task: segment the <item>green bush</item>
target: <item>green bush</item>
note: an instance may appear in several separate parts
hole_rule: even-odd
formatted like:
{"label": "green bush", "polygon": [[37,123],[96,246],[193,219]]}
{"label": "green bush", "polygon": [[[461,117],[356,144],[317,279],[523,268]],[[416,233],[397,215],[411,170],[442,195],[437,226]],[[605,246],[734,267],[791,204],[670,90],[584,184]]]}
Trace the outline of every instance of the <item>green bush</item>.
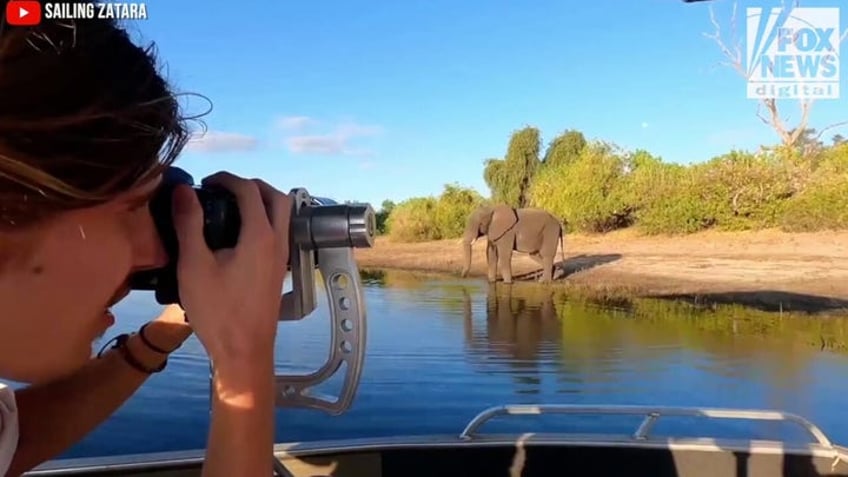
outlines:
{"label": "green bush", "polygon": [[449,239],[461,237],[463,233],[467,217],[471,214],[473,210],[482,205],[485,201],[481,195],[472,189],[462,187],[457,184],[450,184],[445,186],[444,190],[438,199],[435,214],[435,222],[441,239]]}
{"label": "green bush", "polygon": [[395,206],[393,202],[389,200],[383,200],[380,210],[376,211],[375,215],[376,229],[377,235],[385,235],[387,232],[387,226],[388,218]]}
{"label": "green bush", "polygon": [[392,209],[387,220],[387,234],[393,240],[403,242],[419,242],[423,241],[458,238],[462,235],[466,220],[473,210],[486,202],[482,196],[472,189],[462,187],[456,184],[447,184],[439,197],[412,198],[399,204]]}
{"label": "green bush", "polygon": [[809,232],[821,230],[841,230],[848,229],[848,176],[839,176],[830,181],[815,184],[790,201],[782,218],[781,229],[790,232]]}
{"label": "green bush", "polygon": [[825,151],[819,156],[807,187],[800,193],[789,201],[781,222],[781,228],[786,231],[793,232],[808,232],[820,230],[839,230],[848,229],[848,144],[844,144]]}
{"label": "green bush", "polygon": [[684,170],[675,174],[676,182],[667,185],[667,189],[656,196],[649,206],[641,209],[638,215],[638,226],[645,232],[649,234],[679,234],[692,233],[706,229],[715,225],[715,217],[710,211],[710,207],[702,198],[696,188],[697,180],[697,174],[691,170]]}
{"label": "green bush", "polygon": [[597,142],[586,145],[574,162],[558,162],[542,168],[535,177],[530,187],[530,200],[532,206],[546,209],[564,221],[570,230],[581,230],[595,232],[605,232],[628,225],[630,221],[630,209],[619,189],[624,172],[624,163],[621,157],[614,153],[614,147],[608,144]]}
{"label": "green bush", "polygon": [[403,242],[417,242],[431,240],[436,240],[440,238],[435,219],[435,211],[437,207],[437,200],[431,197],[412,198],[397,204],[390,214],[386,223],[387,233],[392,240]]}
{"label": "green bush", "polygon": [[[633,226],[648,234],[684,234],[710,229],[737,231],[779,227],[787,231],[806,231],[848,229],[848,143],[817,147],[811,152],[801,153],[802,148],[764,147],[754,153],[736,150],[701,163],[687,164],[670,164],[644,150],[624,153],[612,144],[600,141],[581,142],[578,147],[568,147],[566,160],[554,160],[558,155],[551,151],[565,139],[552,141],[543,159],[538,159],[539,152],[529,146],[525,147],[526,164],[509,174],[500,174],[498,168],[508,163],[501,158],[488,161],[484,173],[488,185],[503,191],[526,190],[530,206],[546,209],[562,220],[570,231],[600,233]],[[452,183],[439,197],[416,198],[405,201],[389,212],[386,222],[390,237],[400,241],[420,241],[461,237],[467,215],[486,200],[474,191]],[[570,131],[576,137],[581,133]]]}

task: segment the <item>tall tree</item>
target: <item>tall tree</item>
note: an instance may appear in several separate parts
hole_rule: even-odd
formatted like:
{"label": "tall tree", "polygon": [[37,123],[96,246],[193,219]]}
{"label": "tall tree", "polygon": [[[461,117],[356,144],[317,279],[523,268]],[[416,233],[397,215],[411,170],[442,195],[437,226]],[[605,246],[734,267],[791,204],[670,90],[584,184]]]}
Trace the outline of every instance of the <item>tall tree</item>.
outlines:
{"label": "tall tree", "polygon": [[492,199],[497,202],[503,203],[516,207],[525,207],[529,205],[529,189],[533,176],[541,164],[540,156],[541,146],[541,141],[539,129],[528,126],[513,132],[509,142],[505,159],[489,159],[485,161],[484,179],[491,191]]}
{"label": "tall tree", "polygon": [[575,161],[586,146],[587,142],[582,132],[575,130],[567,130],[551,140],[549,144],[542,162],[546,166],[550,166],[562,163],[569,163]]}
{"label": "tall tree", "polygon": [[503,171],[504,165],[504,160],[497,158],[489,158],[484,161],[484,170],[483,172],[484,180],[490,190],[492,201],[496,203],[504,203],[508,202],[507,198],[509,194],[508,190],[509,188]]}

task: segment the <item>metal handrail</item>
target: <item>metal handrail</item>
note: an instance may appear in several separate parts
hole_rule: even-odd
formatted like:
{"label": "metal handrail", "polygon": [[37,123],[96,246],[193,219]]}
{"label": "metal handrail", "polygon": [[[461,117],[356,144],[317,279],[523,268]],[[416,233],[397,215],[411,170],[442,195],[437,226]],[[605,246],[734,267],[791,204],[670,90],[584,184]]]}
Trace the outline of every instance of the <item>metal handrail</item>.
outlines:
{"label": "metal handrail", "polygon": [[821,446],[832,447],[832,443],[820,428],[808,420],[795,414],[779,411],[748,409],[706,408],[691,407],[608,405],[595,405],[591,406],[562,404],[542,404],[538,405],[505,405],[492,407],[484,410],[471,419],[458,438],[471,441],[483,424],[495,417],[501,415],[579,414],[624,415],[644,415],[645,417],[630,437],[634,440],[648,440],[650,431],[661,416],[704,417],[723,419],[734,419],[780,421],[788,421],[803,427]]}

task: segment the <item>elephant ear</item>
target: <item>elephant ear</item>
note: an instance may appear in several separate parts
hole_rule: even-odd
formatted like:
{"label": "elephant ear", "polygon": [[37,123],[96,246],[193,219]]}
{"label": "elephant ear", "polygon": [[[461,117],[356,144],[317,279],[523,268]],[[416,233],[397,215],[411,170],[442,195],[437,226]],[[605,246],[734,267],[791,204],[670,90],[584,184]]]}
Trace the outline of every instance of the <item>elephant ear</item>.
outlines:
{"label": "elephant ear", "polygon": [[495,240],[500,239],[506,232],[516,225],[518,218],[515,209],[506,205],[498,205],[494,207],[488,231],[488,238]]}
{"label": "elephant ear", "polygon": [[486,233],[491,219],[492,209],[486,206],[481,206],[472,213],[468,218],[466,225],[466,234],[472,234],[476,237]]}

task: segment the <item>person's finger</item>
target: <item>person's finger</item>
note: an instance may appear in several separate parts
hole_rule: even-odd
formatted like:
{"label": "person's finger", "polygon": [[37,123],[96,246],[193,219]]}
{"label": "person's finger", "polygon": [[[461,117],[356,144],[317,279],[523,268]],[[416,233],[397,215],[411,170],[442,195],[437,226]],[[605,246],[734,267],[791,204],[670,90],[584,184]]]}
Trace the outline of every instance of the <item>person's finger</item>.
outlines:
{"label": "person's finger", "polygon": [[204,221],[203,212],[195,192],[189,185],[177,185],[172,193],[172,212],[174,220],[174,225],[179,247],[179,256],[188,260],[210,260],[211,252],[206,244],[203,232]]}
{"label": "person's finger", "polygon": [[160,314],[156,319],[157,321],[172,322],[183,323],[185,313],[183,309],[177,304],[172,304],[165,306]]}
{"label": "person's finger", "polygon": [[265,206],[268,218],[277,236],[281,238],[285,238],[289,231],[292,210],[293,200],[290,196],[281,192],[261,179],[253,179],[257,186]]}
{"label": "person's finger", "polygon": [[219,172],[202,180],[203,186],[214,185],[227,189],[236,197],[241,221],[240,237],[256,238],[261,237],[271,231],[270,223],[267,216],[260,192],[255,182],[241,178],[227,172]]}

